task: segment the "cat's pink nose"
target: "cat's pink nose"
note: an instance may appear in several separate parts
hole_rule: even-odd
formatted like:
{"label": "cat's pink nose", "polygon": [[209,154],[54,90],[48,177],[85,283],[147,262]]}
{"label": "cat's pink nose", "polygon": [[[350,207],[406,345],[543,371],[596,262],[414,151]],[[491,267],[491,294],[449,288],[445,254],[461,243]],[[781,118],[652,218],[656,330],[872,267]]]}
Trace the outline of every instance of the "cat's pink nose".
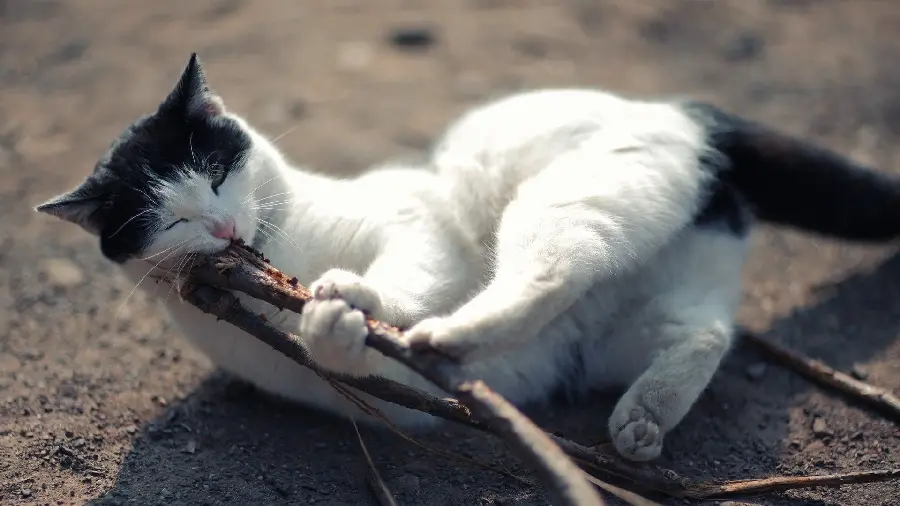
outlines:
{"label": "cat's pink nose", "polygon": [[218,221],[213,224],[211,231],[212,236],[219,239],[234,239],[236,234],[236,225],[234,219],[227,219],[222,221]]}

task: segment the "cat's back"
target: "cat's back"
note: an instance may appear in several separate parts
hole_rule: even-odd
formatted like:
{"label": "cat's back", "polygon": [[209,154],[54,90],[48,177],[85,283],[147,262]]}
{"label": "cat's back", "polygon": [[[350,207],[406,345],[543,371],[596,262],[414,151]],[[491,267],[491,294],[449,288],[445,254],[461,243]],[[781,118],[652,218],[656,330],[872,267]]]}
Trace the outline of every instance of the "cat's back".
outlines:
{"label": "cat's back", "polygon": [[599,130],[620,122],[635,103],[607,92],[584,89],[544,89],[513,94],[473,108],[464,114],[448,128],[437,150],[436,157],[463,152],[501,152],[539,143],[565,142],[580,130]]}
{"label": "cat's back", "polygon": [[490,231],[495,221],[523,182],[543,170],[553,161],[571,151],[579,149],[589,142],[593,153],[600,154],[628,150],[633,156],[658,155],[657,151],[681,144],[696,144],[693,133],[698,129],[691,118],[673,103],[633,100],[601,90],[581,89],[542,89],[514,94],[474,108],[463,115],[449,127],[433,154],[433,163],[437,172],[446,182],[450,199],[455,201],[462,221],[468,223],[482,235]]}

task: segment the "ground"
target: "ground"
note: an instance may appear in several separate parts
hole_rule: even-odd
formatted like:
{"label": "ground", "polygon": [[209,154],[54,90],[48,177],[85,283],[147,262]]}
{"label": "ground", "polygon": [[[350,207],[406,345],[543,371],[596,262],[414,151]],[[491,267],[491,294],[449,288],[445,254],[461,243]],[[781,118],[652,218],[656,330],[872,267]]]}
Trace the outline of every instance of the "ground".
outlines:
{"label": "ground", "polygon": [[[349,423],[270,399],[216,372],[169,327],[160,309],[138,293],[100,255],[94,240],[77,228],[34,213],[31,207],[83,179],[117,132],[139,114],[154,109],[194,50],[204,59],[211,82],[230,106],[274,138],[293,160],[347,174],[385,158],[420,154],[448,121],[473,104],[508,91],[539,86],[600,86],[631,95],[685,95],[705,99],[886,169],[898,166],[900,129],[900,10],[895,2],[804,0],[630,2],[623,0],[466,0],[434,2],[407,0],[261,0],[114,2],[106,0],[0,0],[0,372],[0,501],[4,504],[373,504],[361,478],[363,466]],[[890,420],[765,362],[750,346],[739,345],[684,423],[668,438],[661,465],[699,480],[900,467],[900,431]],[[897,389],[900,384],[900,263],[889,248],[842,244],[791,232],[760,229],[755,238],[740,318],[741,324],[876,384]],[[539,491],[493,472],[419,448],[390,433],[363,430],[373,458],[402,505],[548,504]],[[541,424],[586,444],[603,439],[613,397],[599,393],[572,406],[560,405],[534,413]],[[900,487],[895,484],[813,490],[748,500],[753,504],[900,505]],[[526,472],[496,439],[449,426],[424,440],[430,446]],[[417,29],[433,34],[431,44],[417,44]],[[407,29],[405,46],[391,37]]]}

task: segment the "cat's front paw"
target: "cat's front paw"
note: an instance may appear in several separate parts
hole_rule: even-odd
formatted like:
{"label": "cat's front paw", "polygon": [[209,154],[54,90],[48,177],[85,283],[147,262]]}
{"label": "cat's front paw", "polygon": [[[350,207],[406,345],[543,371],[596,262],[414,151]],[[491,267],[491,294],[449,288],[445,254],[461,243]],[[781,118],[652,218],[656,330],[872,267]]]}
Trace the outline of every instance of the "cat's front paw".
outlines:
{"label": "cat's front paw", "polygon": [[657,422],[652,414],[642,406],[625,402],[620,402],[609,421],[610,436],[617,451],[623,457],[633,461],[649,461],[657,458],[661,453],[663,442],[663,434]]}
{"label": "cat's front paw", "polygon": [[413,349],[424,350],[430,349],[458,362],[473,358],[477,349],[477,344],[472,335],[466,328],[452,324],[448,318],[428,318],[418,323],[406,332],[405,336]]}
{"label": "cat's front paw", "polygon": [[347,271],[331,270],[310,286],[314,298],[304,306],[300,323],[300,333],[314,361],[324,368],[335,372],[357,375],[367,375],[372,373],[372,358],[376,352],[367,348],[365,341],[368,331],[365,313],[376,313],[381,311],[381,299],[377,292],[366,285],[360,277]]}
{"label": "cat's front paw", "polygon": [[331,299],[327,300],[312,300],[304,306],[300,322],[300,335],[307,347],[313,360],[325,369],[340,373],[363,375],[369,374],[368,367],[372,351],[367,349],[365,341],[368,332],[363,312],[352,307],[345,301],[340,299]]}

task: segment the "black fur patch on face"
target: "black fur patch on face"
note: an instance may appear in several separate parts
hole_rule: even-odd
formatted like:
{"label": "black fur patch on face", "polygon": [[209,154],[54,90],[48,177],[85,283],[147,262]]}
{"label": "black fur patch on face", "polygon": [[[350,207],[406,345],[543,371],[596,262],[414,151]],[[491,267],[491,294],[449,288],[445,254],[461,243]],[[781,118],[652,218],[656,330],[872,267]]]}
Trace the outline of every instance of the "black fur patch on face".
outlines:
{"label": "black fur patch on face", "polygon": [[148,246],[159,224],[152,212],[137,215],[154,206],[153,182],[158,180],[169,181],[177,179],[186,169],[207,175],[212,181],[213,191],[229,174],[242,168],[252,140],[237,122],[223,115],[221,102],[209,92],[199,60],[193,55],[176,87],[155,113],[138,119],[114,143],[104,158],[98,162],[93,176],[100,184],[103,203],[91,217],[99,231],[102,254],[114,261],[122,262],[139,253]]}

